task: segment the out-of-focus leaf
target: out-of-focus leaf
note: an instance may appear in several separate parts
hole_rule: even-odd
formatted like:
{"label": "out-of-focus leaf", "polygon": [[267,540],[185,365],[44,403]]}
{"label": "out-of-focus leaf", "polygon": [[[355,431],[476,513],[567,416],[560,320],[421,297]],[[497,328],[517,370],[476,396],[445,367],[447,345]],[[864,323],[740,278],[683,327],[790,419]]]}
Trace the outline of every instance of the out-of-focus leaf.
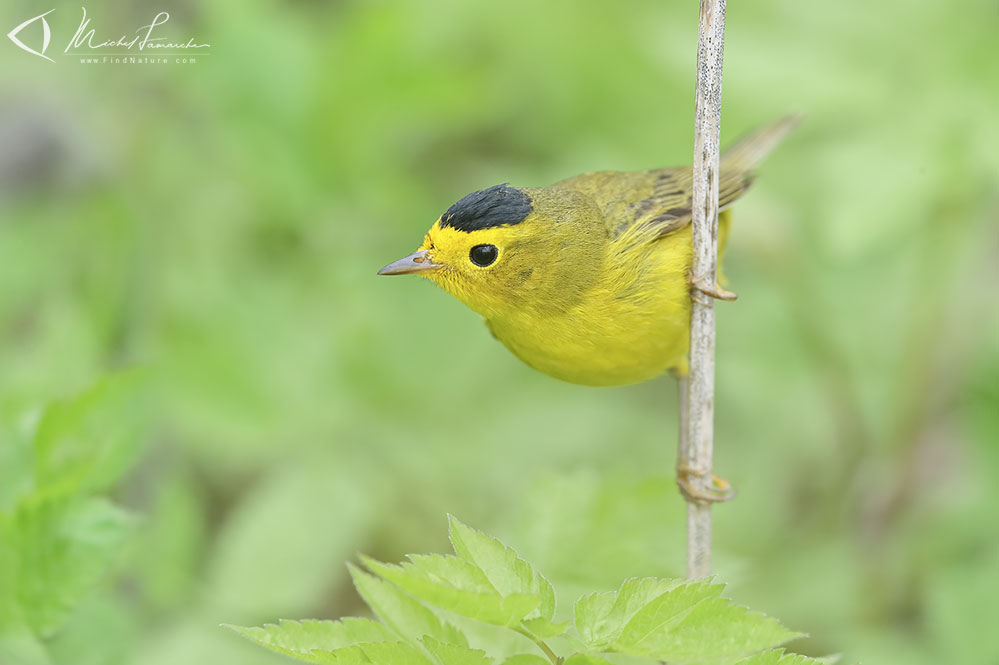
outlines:
{"label": "out-of-focus leaf", "polygon": [[39,636],[51,636],[73,609],[105,573],[120,551],[133,526],[133,517],[104,499],[95,498],[72,501],[64,498],[22,502],[17,511],[8,518],[0,518],[0,532],[6,545],[4,557],[9,563],[0,574],[4,577],[0,590],[6,597],[0,603],[17,606],[28,624]]}
{"label": "out-of-focus leaf", "polygon": [[30,428],[26,426],[19,427],[6,423],[0,423],[0,515],[13,509],[19,499],[31,493],[35,486],[33,439],[26,430]]}
{"label": "out-of-focus leaf", "polygon": [[357,474],[344,473],[323,463],[303,460],[283,467],[248,491],[219,533],[215,551],[203,589],[208,602],[219,616],[280,616],[321,600],[327,589],[343,575],[343,561],[351,556],[369,525],[374,506],[365,495],[365,487]]}
{"label": "out-of-focus leaf", "polygon": [[275,665],[285,659],[270,650],[262,648],[254,642],[236,637],[230,630],[220,630],[218,622],[212,621],[210,630],[205,628],[206,620],[203,615],[187,617],[180,621],[164,626],[147,639],[136,651],[136,656],[128,663],[136,665],[175,665],[179,663],[236,663],[240,665]]}
{"label": "out-of-focus leaf", "polygon": [[86,391],[69,399],[55,402],[46,407],[41,416],[34,437],[36,487],[40,490],[56,492],[101,491],[119,479],[137,455],[141,439],[139,435],[146,406],[144,391],[145,378],[140,371],[108,376]]}
{"label": "out-of-focus leaf", "polygon": [[208,518],[204,513],[197,481],[187,475],[176,473],[162,480],[153,491],[150,504],[145,511],[142,528],[138,531],[135,546],[130,549],[129,562],[134,567],[137,581],[150,605],[161,611],[175,610],[193,599],[201,582],[201,564],[204,553]]}
{"label": "out-of-focus leaf", "polygon": [[20,665],[51,665],[51,660],[45,647],[27,625],[12,622],[9,616],[0,617],[0,663],[8,663]]}
{"label": "out-of-focus leaf", "polygon": [[[120,601],[112,578],[101,584],[81,603],[77,606],[69,619],[60,628],[53,638],[44,641],[54,663],[69,665],[103,665],[130,662],[132,651],[144,618],[134,611],[134,607],[130,607]],[[100,635],[102,639],[94,639],[95,634]]]}
{"label": "out-of-focus leaf", "polygon": [[936,571],[929,584],[931,602],[927,610],[932,633],[940,653],[947,653],[954,663],[984,663],[999,662],[999,639],[983,637],[992,635],[999,620],[999,564],[997,560],[997,549],[982,552],[975,558],[970,558],[962,568],[953,568]]}

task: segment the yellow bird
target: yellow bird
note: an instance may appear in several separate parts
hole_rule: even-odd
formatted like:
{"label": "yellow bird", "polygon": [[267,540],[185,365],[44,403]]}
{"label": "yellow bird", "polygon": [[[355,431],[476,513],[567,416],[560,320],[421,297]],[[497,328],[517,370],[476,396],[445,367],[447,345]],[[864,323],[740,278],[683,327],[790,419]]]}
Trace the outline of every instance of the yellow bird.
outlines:
{"label": "yellow bird", "polygon": [[[632,172],[603,171],[584,174],[541,188],[520,188],[502,184],[471,193],[452,205],[431,227],[418,251],[379,270],[381,275],[418,274],[430,280],[483,316],[493,335],[526,364],[553,377],[574,383],[598,386],[630,384],[650,379],[671,368],[684,373],[689,342],[692,168],[680,167]],[[749,188],[755,168],[797,122],[788,117],[739,141],[722,155],[719,176],[719,246],[723,250],[730,225],[729,206]]]}

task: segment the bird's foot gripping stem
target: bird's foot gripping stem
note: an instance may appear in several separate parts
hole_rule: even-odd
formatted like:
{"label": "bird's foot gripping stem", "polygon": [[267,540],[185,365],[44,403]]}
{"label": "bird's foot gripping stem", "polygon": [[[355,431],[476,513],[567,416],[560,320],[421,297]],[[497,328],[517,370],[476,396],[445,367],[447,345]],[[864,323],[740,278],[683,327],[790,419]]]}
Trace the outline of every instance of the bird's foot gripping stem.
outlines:
{"label": "bird's foot gripping stem", "polygon": [[736,293],[726,290],[716,283],[710,286],[701,282],[695,280],[691,280],[691,287],[696,298],[697,293],[715,299],[727,301],[735,301],[738,297]]}
{"label": "bird's foot gripping stem", "polygon": [[[708,503],[724,502],[732,500],[736,495],[736,490],[728,481],[712,474],[708,471],[699,470],[681,462],[677,467],[677,484],[681,492],[688,501]],[[709,474],[711,480],[710,485],[705,489],[702,482]]]}

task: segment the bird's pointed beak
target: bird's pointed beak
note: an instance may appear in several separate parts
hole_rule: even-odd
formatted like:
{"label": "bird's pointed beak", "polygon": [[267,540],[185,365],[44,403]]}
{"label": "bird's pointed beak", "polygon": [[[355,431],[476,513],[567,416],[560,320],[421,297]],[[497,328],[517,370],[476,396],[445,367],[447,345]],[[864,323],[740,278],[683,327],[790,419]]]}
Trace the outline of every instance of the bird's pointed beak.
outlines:
{"label": "bird's pointed beak", "polygon": [[421,249],[406,257],[389,264],[378,271],[377,275],[389,275],[412,274],[434,271],[440,268],[441,264],[436,264],[431,261],[428,255],[428,250]]}

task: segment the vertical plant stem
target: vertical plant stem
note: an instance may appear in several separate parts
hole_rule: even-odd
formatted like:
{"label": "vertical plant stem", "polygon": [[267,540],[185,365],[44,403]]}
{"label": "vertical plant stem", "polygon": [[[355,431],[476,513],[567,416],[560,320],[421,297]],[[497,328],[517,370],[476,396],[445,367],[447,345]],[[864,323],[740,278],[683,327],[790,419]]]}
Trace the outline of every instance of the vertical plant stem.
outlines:
{"label": "vertical plant stem", "polygon": [[701,0],[697,64],[695,132],[693,164],[692,223],[693,246],[689,375],[686,381],[686,413],[680,418],[685,427],[678,456],[678,475],[687,478],[691,491],[684,493],[688,503],[688,577],[697,579],[711,574],[711,502],[707,498],[714,488],[712,475],[715,342],[715,321],[714,300],[704,292],[715,291],[717,275],[718,180],[725,0]]}

